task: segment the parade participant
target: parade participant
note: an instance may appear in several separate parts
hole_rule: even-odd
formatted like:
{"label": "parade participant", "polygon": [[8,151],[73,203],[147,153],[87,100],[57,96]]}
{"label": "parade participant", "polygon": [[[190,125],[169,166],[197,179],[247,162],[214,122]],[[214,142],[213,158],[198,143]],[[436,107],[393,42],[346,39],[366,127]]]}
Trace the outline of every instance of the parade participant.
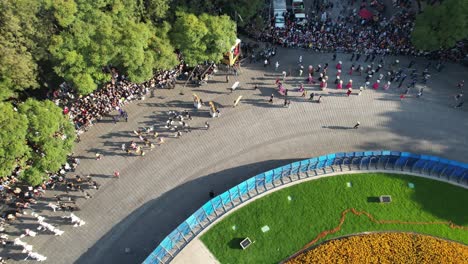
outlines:
{"label": "parade participant", "polygon": [[340,80],[337,85],[336,88],[338,89],[342,89],[343,87],[342,83],[343,85],[343,81],[341,80]]}
{"label": "parade participant", "polygon": [[315,95],[316,94],[312,92],[310,95],[309,100],[312,101],[313,101]]}
{"label": "parade participant", "polygon": [[350,79],[346,86],[347,89],[352,88],[352,82],[354,82]]}
{"label": "parade participant", "polygon": [[299,92],[303,92],[304,91],[304,87],[302,83],[301,85],[300,83]]}
{"label": "parade participant", "polygon": [[312,74],[309,73],[308,80],[308,84],[315,84],[315,81],[312,75]]}
{"label": "parade participant", "polygon": [[325,79],[324,78],[320,84],[320,88],[323,90],[325,90],[327,87],[327,83]]}
{"label": "parade participant", "polygon": [[349,87],[346,94],[347,94],[348,98],[352,92],[352,89],[353,88]]}
{"label": "parade participant", "polygon": [[270,97],[269,102],[269,103],[273,103],[274,95],[273,93]]}
{"label": "parade participant", "polygon": [[337,76],[334,82],[334,84],[338,84],[340,81],[340,76]]}
{"label": "parade participant", "polygon": [[336,68],[337,70],[341,70],[342,68],[342,63],[340,60],[336,66]]}
{"label": "parade participant", "polygon": [[389,80],[388,82],[384,84],[383,88],[384,90],[388,90],[390,87],[391,83]]}
{"label": "parade participant", "polygon": [[376,90],[379,88],[380,80],[377,80],[373,85],[373,89]]}
{"label": "parade participant", "polygon": [[354,63],[350,68],[350,69],[348,73],[350,75],[352,75],[354,70]]}

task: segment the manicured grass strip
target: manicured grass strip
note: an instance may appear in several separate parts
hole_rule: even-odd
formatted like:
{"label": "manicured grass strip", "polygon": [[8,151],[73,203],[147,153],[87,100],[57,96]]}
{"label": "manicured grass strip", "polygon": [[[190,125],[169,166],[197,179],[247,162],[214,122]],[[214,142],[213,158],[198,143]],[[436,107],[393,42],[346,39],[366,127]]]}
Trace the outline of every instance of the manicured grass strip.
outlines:
{"label": "manicured grass strip", "polygon": [[[457,225],[468,226],[468,190],[445,183],[418,177],[394,174],[370,173],[335,176],[306,182],[272,193],[236,211],[211,228],[201,239],[214,255],[223,263],[273,263],[283,260],[300,249],[323,231],[332,229],[339,224],[342,211],[351,208],[361,211],[366,211],[378,219],[423,222],[441,222],[450,221]],[[362,217],[349,214],[340,231],[323,239],[328,239],[349,234],[370,231],[392,230],[411,231],[428,234],[468,243],[468,230],[452,229],[446,225],[379,224]],[[240,248],[239,243],[245,236],[256,242],[244,251]],[[392,202],[388,204],[376,203],[376,198],[381,195],[392,195]],[[265,233],[260,229],[266,225],[270,228]]]}

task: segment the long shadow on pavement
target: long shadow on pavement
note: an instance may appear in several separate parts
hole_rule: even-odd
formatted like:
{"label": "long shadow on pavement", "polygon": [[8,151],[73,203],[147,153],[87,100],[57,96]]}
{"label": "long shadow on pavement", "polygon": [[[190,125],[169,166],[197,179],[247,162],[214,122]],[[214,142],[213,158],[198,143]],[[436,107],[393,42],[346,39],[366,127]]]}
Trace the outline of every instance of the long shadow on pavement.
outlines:
{"label": "long shadow on pavement", "polygon": [[[183,184],[165,193],[160,197],[148,202],[131,213],[94,244],[87,252],[80,256],[76,263],[141,263],[162,240],[166,236],[184,220],[210,199],[209,195],[210,189],[217,195],[241,182],[262,172],[294,162],[301,159],[285,159],[283,160],[272,160],[236,167],[211,174]],[[125,254],[125,248],[130,248],[130,253]],[[181,199],[181,197],[190,197],[190,199]]]}

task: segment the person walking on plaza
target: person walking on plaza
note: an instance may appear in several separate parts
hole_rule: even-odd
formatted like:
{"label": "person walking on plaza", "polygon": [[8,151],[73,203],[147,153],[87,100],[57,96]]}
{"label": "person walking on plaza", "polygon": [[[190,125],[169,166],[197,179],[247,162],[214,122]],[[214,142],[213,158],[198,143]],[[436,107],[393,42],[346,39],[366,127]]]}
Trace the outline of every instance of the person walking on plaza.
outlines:
{"label": "person walking on plaza", "polygon": [[315,95],[316,94],[312,92],[310,95],[309,100],[312,101],[313,101]]}
{"label": "person walking on plaza", "polygon": [[373,85],[373,89],[376,90],[378,90],[380,84],[380,80],[376,80],[376,81]]}
{"label": "person walking on plaza", "polygon": [[229,83],[229,76],[230,75],[226,74],[226,83]]}
{"label": "person walking on plaza", "polygon": [[348,88],[347,93],[346,93],[348,97],[349,97],[352,92],[352,88],[350,88],[352,87]]}
{"label": "person walking on plaza", "polygon": [[210,125],[208,121],[206,121],[205,124],[205,128],[207,131],[210,127]]}
{"label": "person walking on plaza", "polygon": [[322,96],[321,94],[318,98],[317,103],[321,103],[322,101]]}
{"label": "person walking on plaza", "polygon": [[455,106],[453,107],[456,108],[460,108],[464,105],[464,101],[463,101],[459,103]]}
{"label": "person walking on plaza", "polygon": [[338,89],[342,89],[343,87],[343,81],[341,80],[340,79],[336,87]]}
{"label": "person walking on plaza", "polygon": [[350,69],[348,73],[350,75],[352,75],[354,70],[354,63],[350,68]]}
{"label": "person walking on plaza", "polygon": [[277,61],[276,60],[275,67],[275,71],[278,71],[279,66],[279,62]]}
{"label": "person walking on plaza", "polygon": [[336,69],[341,71],[342,69],[342,63],[340,60],[336,66]]}
{"label": "person walking on plaza", "polygon": [[357,129],[360,125],[360,124],[359,120],[354,126],[353,129]]}
{"label": "person walking on plaza", "polygon": [[269,102],[269,103],[273,103],[274,95],[273,93],[270,97]]}
{"label": "person walking on plaza", "polygon": [[120,172],[118,170],[114,170],[113,176],[116,178],[119,178],[120,176]]}
{"label": "person walking on plaza", "polygon": [[359,96],[361,95],[363,91],[363,87],[361,86],[359,89],[358,97]]}
{"label": "person walking on plaza", "polygon": [[388,90],[390,87],[391,83],[389,80],[388,82],[384,84],[383,88],[384,90]]}

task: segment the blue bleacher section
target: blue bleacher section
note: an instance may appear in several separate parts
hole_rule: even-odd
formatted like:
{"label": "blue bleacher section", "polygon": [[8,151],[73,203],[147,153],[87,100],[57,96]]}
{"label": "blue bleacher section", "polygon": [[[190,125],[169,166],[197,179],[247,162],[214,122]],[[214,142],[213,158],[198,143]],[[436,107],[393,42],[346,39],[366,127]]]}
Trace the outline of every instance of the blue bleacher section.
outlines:
{"label": "blue bleacher section", "polygon": [[168,263],[198,234],[210,225],[213,221],[239,205],[262,193],[296,180],[334,172],[345,172],[351,170],[386,170],[398,172],[408,172],[420,174],[462,185],[468,186],[468,164],[427,155],[422,155],[405,152],[383,150],[379,151],[351,152],[330,154],[297,162],[259,174],[231,188],[227,191],[210,200],[190,216],[168,235],[145,260],[143,264],[151,264]]}

